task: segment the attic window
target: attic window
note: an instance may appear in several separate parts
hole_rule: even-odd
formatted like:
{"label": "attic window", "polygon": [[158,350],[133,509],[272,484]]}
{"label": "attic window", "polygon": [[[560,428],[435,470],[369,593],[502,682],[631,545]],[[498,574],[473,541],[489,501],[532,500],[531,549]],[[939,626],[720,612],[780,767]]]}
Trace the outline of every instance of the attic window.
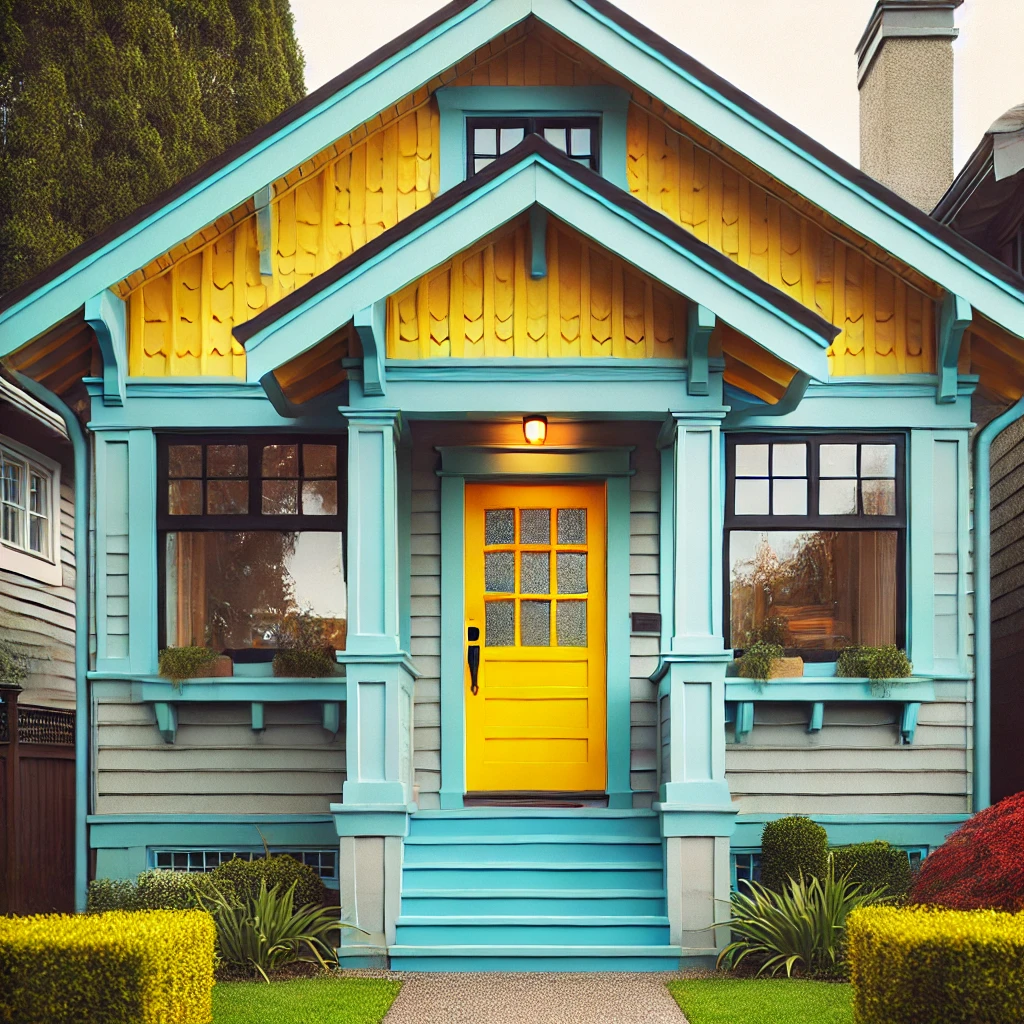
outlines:
{"label": "attic window", "polygon": [[600,131],[600,117],[532,117],[510,116],[467,118],[467,178],[478,172],[523,141],[528,134],[537,133],[556,148],[567,154],[571,159],[595,171],[599,171]]}

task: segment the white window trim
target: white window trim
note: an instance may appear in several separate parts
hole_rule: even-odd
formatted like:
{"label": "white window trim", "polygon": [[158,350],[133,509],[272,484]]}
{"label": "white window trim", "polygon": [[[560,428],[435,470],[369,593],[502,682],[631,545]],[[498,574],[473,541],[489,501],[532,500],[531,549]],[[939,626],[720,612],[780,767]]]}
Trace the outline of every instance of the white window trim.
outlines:
{"label": "white window trim", "polygon": [[[55,461],[23,445],[4,435],[0,435],[0,446],[15,458],[45,476],[49,483],[50,557],[46,557],[13,545],[0,539],[0,568],[52,586],[61,586],[63,582],[63,569],[61,561],[60,529],[61,515],[60,492],[60,465]],[[29,487],[27,475],[24,486]]]}

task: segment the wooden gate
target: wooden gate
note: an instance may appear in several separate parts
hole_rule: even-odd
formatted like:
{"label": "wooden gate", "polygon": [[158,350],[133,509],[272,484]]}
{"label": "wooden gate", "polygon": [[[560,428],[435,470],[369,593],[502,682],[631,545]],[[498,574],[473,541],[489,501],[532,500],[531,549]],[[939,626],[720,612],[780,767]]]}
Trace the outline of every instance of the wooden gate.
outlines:
{"label": "wooden gate", "polygon": [[3,687],[0,692],[3,702],[0,706],[0,914],[13,913],[72,912],[74,908],[75,757],[75,715],[74,711],[18,705],[19,690]]}

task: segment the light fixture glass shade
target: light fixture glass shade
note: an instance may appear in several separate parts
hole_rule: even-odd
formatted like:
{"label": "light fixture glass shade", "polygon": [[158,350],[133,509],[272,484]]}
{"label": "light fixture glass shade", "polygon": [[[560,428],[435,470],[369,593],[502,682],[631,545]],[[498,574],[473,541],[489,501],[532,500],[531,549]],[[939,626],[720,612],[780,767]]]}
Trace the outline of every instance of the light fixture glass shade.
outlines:
{"label": "light fixture glass shade", "polygon": [[547,421],[546,417],[534,415],[525,417],[523,421],[523,429],[525,438],[528,443],[532,445],[540,445],[545,443],[547,431]]}

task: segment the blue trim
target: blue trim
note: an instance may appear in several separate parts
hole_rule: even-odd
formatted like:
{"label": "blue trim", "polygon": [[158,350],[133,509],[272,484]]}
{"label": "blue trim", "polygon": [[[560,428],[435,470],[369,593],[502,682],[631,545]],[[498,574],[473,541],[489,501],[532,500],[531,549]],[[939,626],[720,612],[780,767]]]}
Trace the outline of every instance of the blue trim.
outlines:
{"label": "blue trim", "polygon": [[268,184],[254,192],[253,199],[256,215],[257,241],[259,252],[259,263],[260,275],[269,277],[273,275],[273,222],[271,205],[273,196],[273,186]]}
{"label": "blue trim", "polygon": [[547,265],[547,237],[548,215],[546,210],[539,206],[534,205],[530,210],[529,219],[531,254],[530,270],[531,278],[536,280],[545,278],[548,272]]}
{"label": "blue trim", "polygon": [[398,382],[421,381],[463,383],[489,382],[494,383],[503,382],[514,383],[518,387],[543,382],[646,382],[663,381],[682,382],[687,379],[686,360],[668,359],[645,359],[599,358],[571,359],[498,358],[478,360],[451,358],[436,358],[427,360],[387,360],[388,380]]}
{"label": "blue trim", "polygon": [[441,687],[441,782],[439,798],[441,809],[462,809],[465,790],[465,728],[464,705],[465,675],[462,638],[465,621],[465,577],[464,554],[465,512],[465,477],[452,475],[441,478],[441,642],[440,657]]}
{"label": "blue trim", "polygon": [[[844,815],[812,814],[806,815],[826,829],[830,845],[847,845],[881,839],[898,846],[927,846],[933,848],[940,846],[949,834],[970,818],[969,814],[938,814],[850,814]],[[735,850],[760,848],[762,830],[765,823],[787,816],[785,811],[776,813],[739,814],[730,847]]]}
{"label": "blue trim", "polygon": [[363,352],[363,369],[362,382],[364,395],[385,397],[386,391],[385,357],[386,349],[386,299],[381,299],[362,309],[355,312],[353,321]]}
{"label": "blue trim", "polygon": [[960,296],[947,291],[941,305],[939,318],[937,362],[939,378],[935,401],[942,403],[950,403],[956,401],[958,385],[957,371],[962,339],[973,318],[973,311],[969,302]]}
{"label": "blue trim", "polygon": [[85,910],[89,864],[86,818],[89,808],[89,755],[90,741],[89,700],[87,674],[89,663],[89,555],[88,547],[90,478],[89,473],[89,450],[84,432],[76,415],[61,399],[27,376],[13,370],[14,379],[26,392],[59,415],[65,424],[72,445],[74,461],[74,548],[76,569],[75,580],[75,628],[74,665],[76,689],[75,752],[75,798],[74,879],[75,907],[79,913]]}
{"label": "blue trim", "polygon": [[973,735],[974,751],[973,774],[974,785],[973,810],[980,811],[991,803],[991,476],[990,455],[992,442],[1004,430],[1024,417],[1024,397],[1007,410],[987,424],[978,434],[974,458],[974,540],[975,548],[974,571],[975,599],[974,610],[975,648],[975,678]]}
{"label": "blue trim", "polygon": [[726,679],[726,700],[752,702],[862,702],[866,701],[903,702],[909,701],[934,702],[936,697],[932,679],[913,678],[909,680],[893,680],[889,695],[883,696],[872,692],[870,680],[855,678],[826,678],[806,676],[793,679],[773,679],[766,682],[733,678]]}
{"label": "blue trim", "polygon": [[612,86],[460,86],[440,88],[435,94],[439,106],[441,150],[440,188],[442,193],[466,179],[467,162],[467,116],[556,114],[560,116],[599,116],[601,120],[600,174],[624,190],[628,190],[627,172],[627,119],[630,96],[626,90]]}
{"label": "blue trim", "polygon": [[630,643],[630,587],[623,584],[630,576],[630,483],[627,476],[609,476],[607,481],[606,624],[607,661],[606,670],[607,791],[609,808],[629,808],[633,807],[630,773],[631,742]]}
{"label": "blue trim", "polygon": [[687,386],[688,395],[709,395],[708,360],[708,351],[710,339],[716,325],[717,319],[714,312],[700,304],[690,303],[688,307],[687,334],[687,355],[689,375]]}
{"label": "blue trim", "polygon": [[330,807],[337,837],[405,837],[409,830],[409,814],[415,809],[415,805],[402,806],[388,805],[375,806],[366,804],[357,806],[347,803],[332,803]]}
{"label": "blue trim", "polygon": [[84,310],[84,319],[94,330],[103,362],[103,405],[123,406],[126,398],[126,379],[128,372],[127,317],[125,301],[108,288],[86,300]]}
{"label": "blue trim", "polygon": [[[540,447],[482,446],[443,446],[436,448],[441,456],[441,469],[437,472],[440,477],[453,476],[470,478],[555,476],[565,478],[585,479],[627,477],[631,475],[630,458],[633,446],[580,448],[547,446]],[[626,509],[628,522],[628,499]]]}

